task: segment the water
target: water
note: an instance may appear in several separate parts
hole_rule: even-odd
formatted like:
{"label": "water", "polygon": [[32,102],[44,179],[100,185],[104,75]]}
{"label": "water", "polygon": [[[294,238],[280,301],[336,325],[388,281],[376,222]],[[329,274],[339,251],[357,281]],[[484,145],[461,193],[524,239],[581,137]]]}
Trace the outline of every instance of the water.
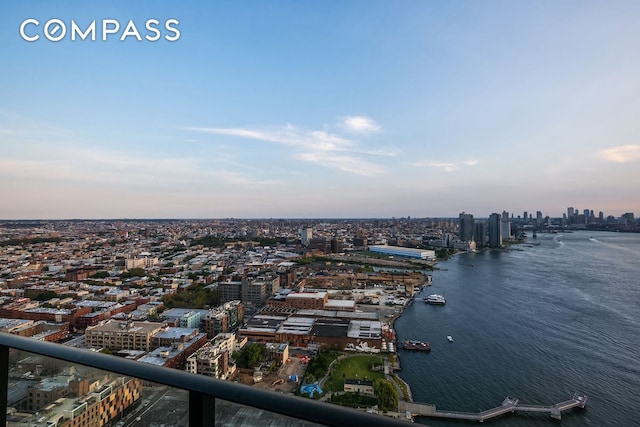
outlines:
{"label": "water", "polygon": [[[570,399],[577,390],[589,396],[586,410],[574,409],[563,413],[561,424],[567,426],[640,425],[640,268],[640,235],[602,232],[577,232],[562,234],[542,234],[528,244],[514,246],[512,251],[489,251],[457,255],[439,266],[445,270],[433,272],[433,286],[426,288],[395,323],[398,339],[416,339],[431,342],[431,353],[401,351],[402,377],[411,387],[415,401],[436,404],[438,409],[476,412],[499,406],[507,395],[518,398],[522,404],[550,405]],[[544,414],[509,414],[487,422],[494,426],[551,426],[559,423]],[[420,299],[431,293],[445,294],[446,306],[427,305]],[[474,424],[469,422],[421,418],[419,422],[434,426]],[[447,342],[446,335],[453,335],[454,343]]]}

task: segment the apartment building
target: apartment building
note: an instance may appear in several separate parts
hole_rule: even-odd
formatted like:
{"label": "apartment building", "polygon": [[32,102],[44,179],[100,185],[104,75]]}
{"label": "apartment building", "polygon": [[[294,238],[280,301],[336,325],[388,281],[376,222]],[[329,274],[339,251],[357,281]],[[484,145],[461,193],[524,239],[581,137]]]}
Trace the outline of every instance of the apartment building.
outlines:
{"label": "apartment building", "polygon": [[187,358],[186,369],[189,372],[225,380],[235,373],[236,365],[230,365],[229,359],[231,354],[236,349],[236,335],[230,334],[220,334],[206,344],[196,352]]}
{"label": "apartment building", "polygon": [[125,349],[151,351],[151,342],[152,336],[163,329],[163,325],[159,323],[145,322],[121,321],[110,320],[106,322],[86,329],[85,336],[86,346],[92,348],[108,348],[113,351]]}

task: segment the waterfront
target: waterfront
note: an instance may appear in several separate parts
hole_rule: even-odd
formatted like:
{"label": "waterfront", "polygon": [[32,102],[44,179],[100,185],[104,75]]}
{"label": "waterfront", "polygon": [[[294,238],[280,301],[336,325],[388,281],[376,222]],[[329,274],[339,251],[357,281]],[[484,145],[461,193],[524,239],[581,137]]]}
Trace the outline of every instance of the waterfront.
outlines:
{"label": "waterfront", "polygon": [[[576,391],[585,393],[589,399],[586,410],[576,409],[563,414],[562,426],[638,425],[640,402],[636,392],[640,387],[640,349],[636,346],[640,332],[640,235],[598,232],[577,232],[564,234],[543,234],[509,250],[461,254],[439,265],[442,270],[433,272],[433,286],[424,290],[395,323],[398,338],[431,341],[431,353],[399,351],[403,370],[399,375],[411,385],[414,401],[436,404],[438,409],[477,412],[498,406],[507,395],[520,399],[521,403],[549,405],[571,398]],[[557,422],[543,415],[506,415],[489,423],[496,426],[556,426]],[[442,293],[447,300],[446,306],[431,306],[419,300],[428,293]],[[419,422],[435,426],[470,423],[421,418]],[[453,335],[454,342],[447,342],[446,335]]]}

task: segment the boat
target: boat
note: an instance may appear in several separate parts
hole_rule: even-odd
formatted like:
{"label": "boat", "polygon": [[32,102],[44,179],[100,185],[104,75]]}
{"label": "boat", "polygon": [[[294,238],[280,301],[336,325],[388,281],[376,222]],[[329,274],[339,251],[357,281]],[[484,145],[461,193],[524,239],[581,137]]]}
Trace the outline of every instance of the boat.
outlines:
{"label": "boat", "polygon": [[429,304],[444,305],[446,302],[444,296],[436,294],[432,294],[424,298],[424,302]]}
{"label": "boat", "polygon": [[447,339],[449,342],[453,342],[453,339],[451,335],[449,335],[448,334]]}
{"label": "boat", "polygon": [[430,351],[430,343],[428,342],[423,342],[415,340],[404,340],[402,344],[403,349],[408,350]]}

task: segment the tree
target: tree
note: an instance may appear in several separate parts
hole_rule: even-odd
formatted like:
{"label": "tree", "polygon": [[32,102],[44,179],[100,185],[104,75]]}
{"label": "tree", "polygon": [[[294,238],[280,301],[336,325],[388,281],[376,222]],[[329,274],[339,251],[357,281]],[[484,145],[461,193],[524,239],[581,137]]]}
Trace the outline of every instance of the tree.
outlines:
{"label": "tree", "polygon": [[45,301],[57,297],[57,293],[50,291],[45,291],[39,293],[31,298],[32,299],[38,301]]}
{"label": "tree", "polygon": [[252,343],[252,344],[248,346],[246,351],[247,357],[247,365],[251,368],[257,366],[264,358],[268,353],[265,345],[256,343]]}
{"label": "tree", "polygon": [[268,352],[264,344],[256,343],[251,343],[246,346],[240,351],[234,353],[234,357],[239,366],[245,368],[252,368],[260,364],[261,361],[267,356]]}
{"label": "tree", "polygon": [[379,379],[374,382],[374,392],[378,400],[378,406],[381,410],[385,411],[395,411],[398,406],[398,395],[396,390],[393,384],[389,381],[385,379]]}
{"label": "tree", "polygon": [[146,275],[146,273],[145,269],[141,268],[132,268],[126,272],[122,273],[120,277],[123,278],[127,278],[134,277],[139,276],[137,277],[142,277]]}
{"label": "tree", "polygon": [[203,284],[196,284],[176,294],[164,296],[163,300],[165,307],[170,308],[178,307],[185,308],[192,308],[201,309],[207,306],[213,306],[218,304],[218,290],[210,288]]}
{"label": "tree", "polygon": [[89,277],[92,278],[106,278],[110,276],[108,272],[106,271],[100,271]]}

